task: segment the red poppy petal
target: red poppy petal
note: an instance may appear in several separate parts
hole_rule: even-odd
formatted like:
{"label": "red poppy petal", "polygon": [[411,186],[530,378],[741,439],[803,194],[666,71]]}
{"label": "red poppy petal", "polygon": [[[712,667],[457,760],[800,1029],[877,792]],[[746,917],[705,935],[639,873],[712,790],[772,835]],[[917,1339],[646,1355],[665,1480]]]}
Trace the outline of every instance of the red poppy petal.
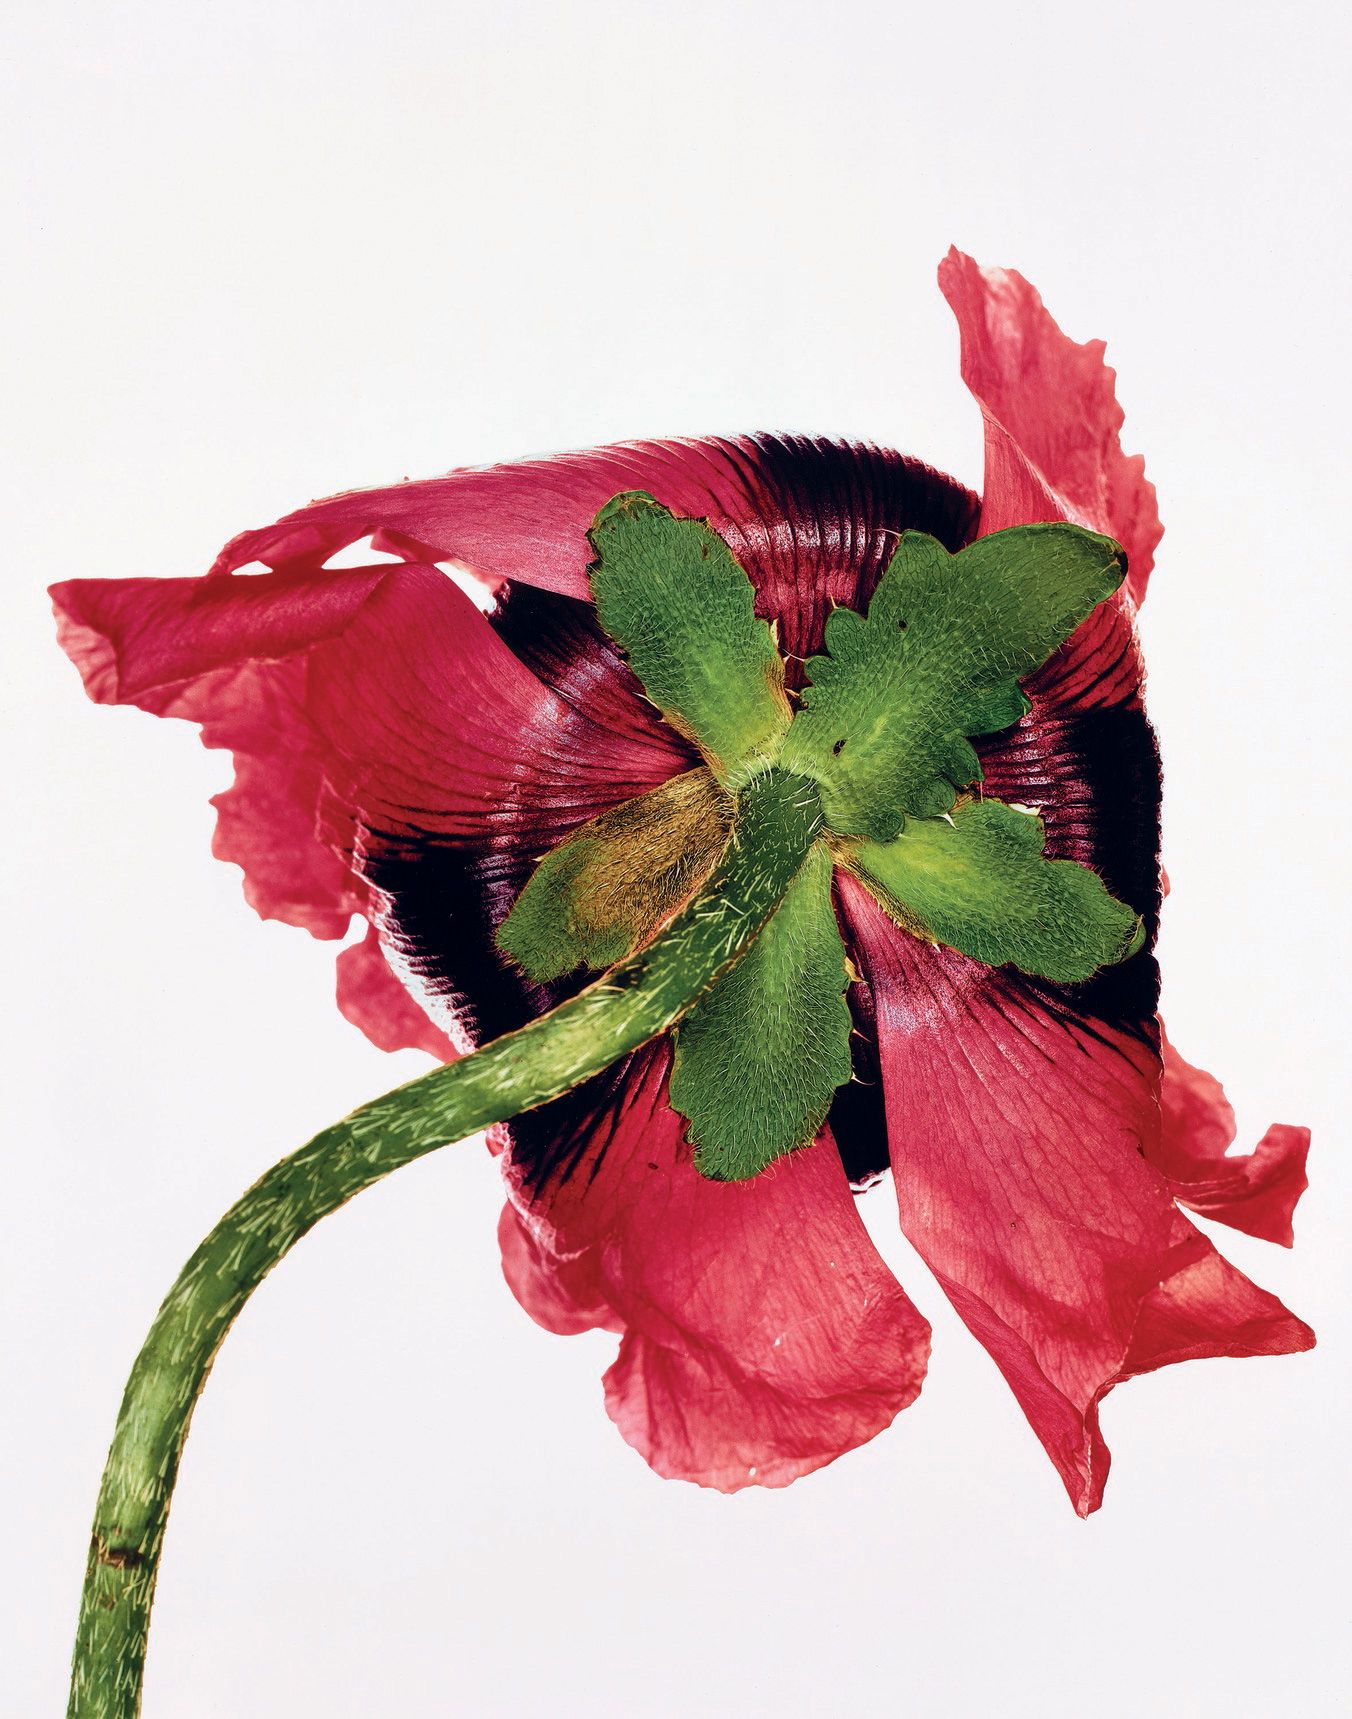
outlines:
{"label": "red poppy petal", "polygon": [[629,443],[509,465],[458,471],[441,478],[343,494],[299,510],[269,527],[245,532],[225,547],[211,572],[223,574],[252,562],[298,570],[313,569],[341,548],[375,533],[407,552],[414,543],[431,559],[458,562],[491,584],[516,580],[575,598],[589,598],[587,569],[593,555],[586,535],[599,508],[621,490],[642,489],[682,516],[706,517],[719,530],[760,592],[759,611],[780,625],[781,643],[796,656],[820,649],[825,616],[840,602],[862,607],[903,528],[924,529],[955,549],[971,537],[977,500],[961,486],[916,461],[870,447],[811,439],[762,437]]}
{"label": "red poppy petal", "polygon": [[[1009,271],[983,270],[956,249],[940,264],[940,284],[960,323],[963,376],[982,408],[986,433],[986,486],[980,528],[983,533],[1020,523],[1066,518],[1116,536],[1130,552],[1129,588],[1099,607],[1026,686],[1033,708],[1021,724],[978,744],[988,793],[1037,808],[1044,814],[1051,855],[1091,865],[1103,874],[1110,889],[1146,915],[1152,940],[1158,903],[1157,880],[1159,776],[1153,735],[1141,709],[1142,662],[1134,614],[1160,533],[1152,488],[1144,480],[1140,461],[1123,457],[1117,436],[1122,417],[1099,342],[1079,347],[1062,335],[1027,282]],[[1118,987],[1121,974],[1100,987]]]}
{"label": "red poppy petal", "polygon": [[[502,589],[487,626],[552,693],[525,722],[500,724],[487,743],[503,760],[520,751],[530,766],[502,787],[509,803],[478,824],[448,826],[445,783],[427,782],[420,733],[433,734],[445,760],[464,750],[471,775],[485,738],[460,686],[449,699],[430,697],[417,604],[401,604],[410,639],[398,637],[396,592],[431,574],[421,555],[484,560],[478,571],[494,584],[506,573],[585,593],[586,533],[598,504],[622,487],[644,483],[673,505],[720,519],[790,651],[815,650],[831,604],[868,595],[901,529],[928,528],[956,549],[971,533],[977,502],[964,488],[899,455],[826,442],[761,438],[733,442],[639,444],[338,498],[234,543],[208,581],[74,582],[57,592],[66,635],[96,697],[202,721],[206,743],[235,751],[237,782],[218,802],[217,853],[243,866],[247,897],[259,911],[337,938],[355,911],[376,911],[395,967],[437,998],[439,1025],[480,1038],[509,1030],[555,999],[502,962],[493,935],[540,851],[582,819],[688,766],[690,750],[658,720],[624,662],[598,630],[590,602],[514,581]],[[406,557],[407,565],[320,571],[323,555],[368,532],[375,547]],[[342,634],[367,605],[373,668],[343,649]],[[279,572],[241,579],[222,571],[251,557],[273,561]],[[365,704],[354,715],[341,663],[350,661]],[[382,683],[393,676],[419,688],[412,699]],[[364,1015],[381,1043],[395,1030]],[[441,709],[458,698],[459,728]]]}
{"label": "red poppy petal", "polygon": [[1076,344],[1064,337],[1032,287],[1015,272],[981,268],[969,257],[953,249],[940,265],[939,281],[960,325],[962,376],[981,407],[985,428],[985,481],[980,528],[982,534],[1018,524],[1065,519],[1113,535],[1128,551],[1129,571],[1123,590],[1098,608],[1025,686],[1034,709],[1013,735],[994,737],[983,750],[983,761],[1051,719],[1098,710],[1139,707],[1144,669],[1135,626],[1135,607],[1141,601],[1161,531],[1152,487],[1144,478],[1142,460],[1122,455],[1118,434],[1123,417],[1114,395],[1114,373],[1103,364],[1103,343]]}
{"label": "red poppy petal", "polygon": [[697,749],[684,743],[664,722],[619,649],[602,630],[593,604],[517,582],[502,587],[490,622],[497,633],[542,682],[586,718],[619,735],[682,749],[688,768],[702,762]]}
{"label": "red poppy petal", "polygon": [[571,1335],[597,1328],[623,1333],[625,1327],[607,1301],[596,1252],[591,1250],[570,1258],[557,1255],[548,1248],[509,1200],[501,1213],[498,1232],[504,1276],[523,1309],[543,1328],[558,1335]]}
{"label": "red poppy petal", "polygon": [[336,999],[340,1013],[380,1049],[389,1052],[407,1048],[422,1050],[444,1063],[454,1060],[462,1049],[435,1027],[391,968],[376,925],[370,925],[363,940],[343,950],[336,960],[337,980]]}
{"label": "red poppy petal", "polygon": [[1221,1256],[1211,1243],[1177,1210],[1159,1258],[1160,1282],[1143,1295],[1119,1366],[1102,1380],[1083,1410],[1050,1378],[1032,1346],[993,1315],[989,1306],[957,1285],[944,1285],[964,1321],[992,1355],[1057,1468],[1080,1515],[1087,1516],[1101,1505],[1111,1459],[1099,1426],[1098,1404],[1111,1388],[1133,1377],[1186,1360],[1222,1357],[1241,1358],[1302,1352],[1315,1345],[1314,1333],[1269,1292],[1262,1290]]}
{"label": "red poppy petal", "polygon": [[939,284],[960,325],[962,377],[980,404],[985,424],[986,461],[981,530],[1064,518],[1114,537],[1128,553],[1128,593],[1138,606],[1143,597],[1161,532],[1153,486],[1145,478],[1142,457],[1123,455],[1119,435],[1124,416],[1115,398],[1115,372],[1103,363],[1105,345],[1099,340],[1077,345],[1062,333],[1032,286],[1014,270],[984,269],[954,247],[939,266]]}
{"label": "red poppy petal", "polygon": [[1224,1356],[1238,1358],[1303,1352],[1315,1346],[1315,1333],[1275,1297],[1252,1282],[1224,1258],[1181,1212],[1175,1211],[1161,1283],[1143,1303],[1122,1368],[1106,1387],[1163,1366],[1193,1359]]}
{"label": "red poppy petal", "polygon": [[201,722],[204,744],[235,752],[235,785],[213,799],[218,817],[212,852],[243,869],[246,898],[261,917],[280,919],[323,938],[340,937],[365,898],[345,863],[314,837],[322,766],[305,708],[305,649],[346,625],[385,570],[369,569],[334,575],[319,592],[304,594],[296,581],[242,579],[218,588],[211,604],[201,602],[208,589],[201,580],[76,580],[52,588],[61,645],[77,666],[91,698],[105,704],[133,703],[153,713]]}
{"label": "red poppy petal", "polygon": [[1168,1181],[1175,1198],[1197,1212],[1249,1234],[1290,1247],[1293,1242],[1292,1217],[1299,1198],[1307,1186],[1306,1162],[1311,1134],[1307,1128],[1275,1123],[1248,1155],[1226,1156],[1236,1134],[1234,1114],[1217,1079],[1185,1062],[1165,1036],[1163,1040],[1162,1127],[1149,1152],[1150,1160]]}
{"label": "red poppy petal", "polygon": [[624,1436],[659,1473],[729,1491],[751,1484],[781,1486],[876,1435],[916,1396],[928,1356],[928,1328],[875,1252],[860,1219],[830,1135],[748,1184],[715,1184],[696,1175],[681,1121],[666,1102],[670,1054],[664,1042],[640,1053],[612,1077],[593,1084],[590,1107],[569,1109],[571,1139],[555,1145],[550,1181],[532,1192],[531,1140],[516,1127],[506,1166],[529,1230],[504,1222],[504,1268],[524,1307],[551,1330],[576,1330],[599,1324],[624,1330],[619,1356],[605,1377],[608,1409]]}
{"label": "red poppy petal", "polygon": [[1175,1209],[1166,1183],[1145,1157],[1158,1131],[1159,1058],[1151,1035],[1084,1013],[1074,989],[1038,985],[896,932],[858,886],[846,879],[841,892],[875,1002],[895,1180],[903,1228],[967,1323],[1002,1369],[1083,1515],[1100,1504],[1108,1457],[1097,1426],[1097,1404],[1115,1382],[1171,1361],[1198,1356],[1288,1352],[1311,1345],[1309,1329],[1223,1261]]}
{"label": "red poppy petal", "polygon": [[[245,867],[247,896],[260,913],[303,925],[319,937],[341,936],[355,911],[377,914],[399,970],[426,979],[438,998],[440,1025],[452,1031],[460,998],[482,976],[456,967],[469,876],[524,877],[535,855],[577,824],[685,766],[685,751],[658,736],[612,735],[542,686],[453,582],[433,566],[383,564],[372,568],[195,580],[72,581],[53,590],[63,641],[95,698],[201,722],[204,743],[236,754],[237,784],[221,798],[216,851]],[[431,953],[419,941],[420,913],[435,923]],[[415,901],[410,932],[400,923],[401,890]],[[381,1043],[393,1028],[355,1007]]]}

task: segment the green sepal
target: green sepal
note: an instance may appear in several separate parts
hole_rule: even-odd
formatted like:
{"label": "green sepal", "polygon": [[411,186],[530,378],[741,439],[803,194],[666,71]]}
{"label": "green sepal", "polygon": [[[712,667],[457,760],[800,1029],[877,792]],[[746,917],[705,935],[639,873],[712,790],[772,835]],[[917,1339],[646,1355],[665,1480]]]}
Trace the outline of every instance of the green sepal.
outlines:
{"label": "green sepal", "polygon": [[1069,525],[1044,523],[992,533],[953,555],[927,534],[904,532],[869,606],[867,618],[845,608],[834,610],[824,629],[828,654],[808,661],[808,685],[780,758],[784,766],[818,781],[827,825],[834,832],[888,841],[898,833],[906,816],[935,817],[950,811],[959,789],[981,778],[980,763],[968,737],[998,731],[1018,721],[1029,708],[1018,681],[1042,665],[1096,606],[1117,589],[1124,575],[1124,554],[1112,540]]}
{"label": "green sepal", "polygon": [[615,496],[597,515],[589,536],[598,558],[591,570],[591,586],[602,627],[626,654],[648,697],[673,726],[695,743],[722,784],[736,788],[759,763],[772,762],[793,715],[784,690],[784,669],[769,625],[754,613],[754,588],[721,537],[700,519],[679,519],[645,492],[634,491]]}
{"label": "green sepal", "polygon": [[859,878],[903,928],[992,966],[1013,965],[1030,974],[1058,982],[1078,982],[1136,952],[1144,938],[1142,919],[1133,909],[1111,895],[1096,872],[1077,862],[1044,858],[1044,826],[1038,815],[995,800],[960,799],[949,819],[909,819],[901,835],[889,843],[865,842],[839,846],[837,856]]}
{"label": "green sepal", "polygon": [[735,1181],[752,1178],[776,1159],[813,1139],[827,1116],[835,1090],[851,1077],[845,951],[832,906],[830,853],[820,845],[810,852],[778,909],[743,958],[714,984],[677,1026],[670,1089],[671,1105],[687,1119],[698,1172],[712,1180]]}
{"label": "green sepal", "polygon": [[626,801],[584,825],[543,857],[497,933],[498,946],[539,984],[583,968],[601,970],[610,967],[637,948],[686,901],[711,872],[726,845],[732,817],[732,801],[702,767],[676,777],[645,794]]}

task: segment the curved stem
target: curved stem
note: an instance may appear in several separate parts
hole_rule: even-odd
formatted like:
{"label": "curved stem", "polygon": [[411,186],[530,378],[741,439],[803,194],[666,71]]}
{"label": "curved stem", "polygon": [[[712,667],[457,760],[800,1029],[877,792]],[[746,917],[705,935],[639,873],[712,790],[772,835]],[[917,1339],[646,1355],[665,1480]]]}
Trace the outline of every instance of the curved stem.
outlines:
{"label": "curved stem", "polygon": [[150,1612],[172,1490],[190,1417],[215,1355],[239,1310],[266,1274],[314,1224],[362,1190],[411,1160],[555,1098],[668,1028],[749,944],[787,890],[821,825],[816,793],[800,778],[773,770],[742,792],[736,829],[712,885],[652,943],[543,1017],[361,1108],[274,1167],[236,1203],[191,1257],[160,1309],[129,1377],[97,1505],[74,1657],[68,1719],[132,1719],[138,1714]]}

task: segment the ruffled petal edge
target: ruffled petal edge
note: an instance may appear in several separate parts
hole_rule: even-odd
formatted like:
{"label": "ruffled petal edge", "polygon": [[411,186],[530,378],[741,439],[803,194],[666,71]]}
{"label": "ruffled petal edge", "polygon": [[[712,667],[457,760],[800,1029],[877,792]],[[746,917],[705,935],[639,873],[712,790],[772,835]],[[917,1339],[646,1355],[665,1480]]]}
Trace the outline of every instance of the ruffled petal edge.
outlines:
{"label": "ruffled petal edge", "polygon": [[1228,1150],[1236,1138],[1235,1116],[1219,1080],[1184,1060],[1166,1036],[1162,1036],[1161,1129],[1148,1154],[1180,1203],[1201,1214],[1250,1235],[1290,1248],[1294,1243],[1293,1213],[1308,1184],[1306,1168],[1311,1135],[1307,1127],[1273,1123],[1250,1153],[1232,1156]]}

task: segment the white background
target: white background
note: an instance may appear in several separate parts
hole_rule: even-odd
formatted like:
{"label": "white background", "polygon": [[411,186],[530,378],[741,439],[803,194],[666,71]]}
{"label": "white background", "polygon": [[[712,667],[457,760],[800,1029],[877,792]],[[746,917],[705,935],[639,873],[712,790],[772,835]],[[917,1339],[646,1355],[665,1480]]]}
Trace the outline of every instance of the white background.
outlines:
{"label": "white background", "polygon": [[1185,1366],[1126,1386],[1104,1413],[1116,1465],[1102,1515],[1081,1523],[999,1377],[898,1238],[888,1189],[865,1201],[870,1226],[937,1330],[927,1389],[888,1435],[787,1491],[723,1497],[655,1479],[609,1426],[597,1384],[614,1339],[548,1337],[515,1306],[497,1269],[495,1169],[473,1145],[410,1167],[324,1225],[262,1289],[227,1342],[193,1428],[165,1556],[147,1683],[147,1719],[764,1715],[1333,1715],[1347,1694],[1348,1388],[1346,803],[1346,231],[1339,214],[1348,42],[1335,5],[900,5],[320,5],[155,3],[16,7],[6,61],[6,604],[0,689],[15,738],[3,805],[7,914],[4,1562],[2,1709],[23,1719],[58,1713],[96,1482],[128,1363],[181,1259],[247,1182],[318,1127],[423,1066],[372,1050],[332,1007],[332,949],[248,913],[235,871],[209,860],[209,798],[229,772],[186,728],[88,704],[53,642],[42,588],[59,576],[197,573],[232,532],[334,489],[629,435],[784,427],[879,438],[980,482],[979,424],[932,271],[949,241],[1027,273],[1074,337],[1108,336],[1131,447],[1146,451],[1168,529],[1143,627],[1167,771],[1165,1008],[1180,1048],[1227,1079],[1247,1144],[1274,1118],[1317,1129],[1295,1254],[1225,1235],[1225,1251],[1317,1325],[1322,1347],[1305,1357]]}

